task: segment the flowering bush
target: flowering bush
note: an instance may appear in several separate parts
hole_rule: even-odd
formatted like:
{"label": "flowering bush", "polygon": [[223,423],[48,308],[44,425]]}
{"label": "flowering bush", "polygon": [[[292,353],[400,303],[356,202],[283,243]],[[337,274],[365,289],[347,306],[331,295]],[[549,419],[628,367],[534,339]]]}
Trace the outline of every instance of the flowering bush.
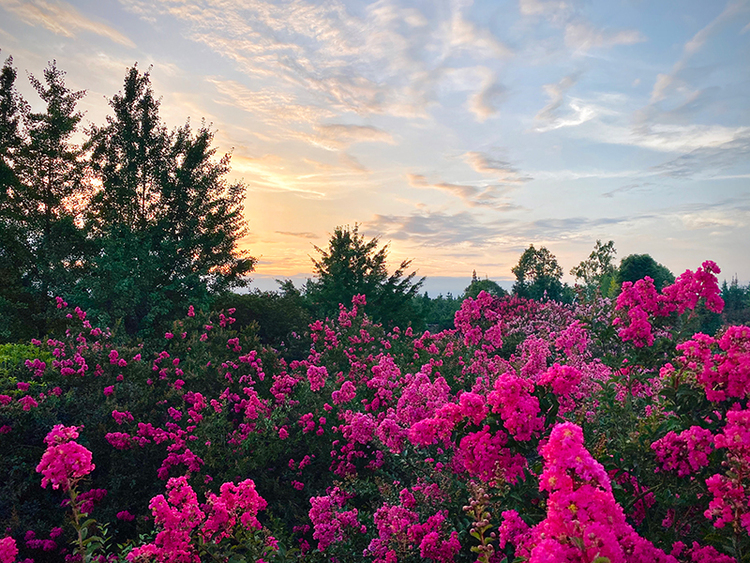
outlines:
{"label": "flowering bush", "polygon": [[[702,310],[720,311],[715,264],[706,261],[695,273],[688,271],[659,293],[649,279],[624,285],[615,305],[604,298],[570,305],[479,295],[462,303],[452,330],[414,334],[411,328],[386,330],[361,313],[366,297],[358,296],[335,317],[310,324],[309,349],[300,356],[262,346],[251,331],[235,331],[231,308],[213,320],[191,306],[155,349],[119,340],[109,330],[92,327],[82,310],[69,314],[66,335],[33,344],[47,361],[28,360],[28,381],[4,379],[0,392],[0,439],[2,471],[10,477],[1,485],[0,524],[10,529],[0,545],[0,558],[31,557],[141,561],[309,561],[336,560],[470,562],[534,561],[629,562],[741,561],[750,559],[750,404],[750,327],[725,327],[713,335],[691,331]],[[23,467],[38,467],[43,483],[71,497],[63,506],[24,472]]]}

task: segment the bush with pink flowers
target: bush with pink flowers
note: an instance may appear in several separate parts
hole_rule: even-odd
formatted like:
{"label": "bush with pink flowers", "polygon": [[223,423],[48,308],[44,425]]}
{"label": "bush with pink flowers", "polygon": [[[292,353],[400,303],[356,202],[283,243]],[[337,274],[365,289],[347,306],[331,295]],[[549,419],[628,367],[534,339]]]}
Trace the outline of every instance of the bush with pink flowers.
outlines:
{"label": "bush with pink flowers", "polygon": [[68,332],[34,344],[45,364],[29,359],[28,388],[8,379],[0,381],[0,468],[7,477],[0,490],[1,560],[70,561],[289,561],[458,562],[567,561],[584,563],[750,561],[750,327],[728,326],[711,335],[694,331],[703,310],[721,311],[715,263],[707,262],[658,292],[649,279],[625,285],[615,304],[599,297],[569,305],[479,295],[462,303],[452,330],[415,334],[410,327],[386,330],[363,315],[364,295],[341,307],[338,316],[309,324],[309,349],[300,356],[261,345],[252,331],[235,331],[232,309],[213,319],[186,303],[186,318],[176,323],[156,348],[120,339],[109,330],[93,327],[82,314],[68,315]]}

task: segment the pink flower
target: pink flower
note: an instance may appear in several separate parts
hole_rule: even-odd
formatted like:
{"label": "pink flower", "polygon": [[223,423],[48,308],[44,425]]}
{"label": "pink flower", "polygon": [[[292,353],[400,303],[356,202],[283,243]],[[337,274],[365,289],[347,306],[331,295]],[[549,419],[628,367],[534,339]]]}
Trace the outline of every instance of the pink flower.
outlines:
{"label": "pink flower", "polygon": [[130,512],[126,510],[117,513],[116,516],[119,520],[127,521],[131,521],[135,520],[135,516],[130,513]]}
{"label": "pink flower", "polygon": [[315,392],[323,388],[325,384],[328,374],[327,370],[325,366],[310,366],[307,371],[307,377],[310,384],[310,389]]}
{"label": "pink flower", "polygon": [[23,391],[28,391],[29,387],[30,387],[29,383],[23,382],[17,382],[17,386],[18,390]]}
{"label": "pink flower", "polygon": [[28,411],[32,408],[38,407],[38,402],[34,398],[28,395],[17,400],[21,404],[24,411]]}
{"label": "pink flower", "polygon": [[114,386],[106,386],[103,391],[104,395],[108,397],[114,394]]}
{"label": "pink flower", "polygon": [[51,483],[54,489],[61,488],[66,491],[79,479],[92,472],[96,466],[92,463],[92,452],[74,441],[78,436],[78,430],[76,426],[67,427],[57,424],[46,436],[45,441],[48,445],[36,469],[37,472],[42,473],[42,487],[44,488]]}
{"label": "pink flower", "polygon": [[683,477],[695,472],[709,464],[708,456],[713,448],[713,436],[710,431],[697,426],[693,426],[677,435],[672,430],[651,445],[663,470],[668,471],[676,470],[679,477]]}
{"label": "pink flower", "polygon": [[16,542],[13,538],[8,536],[0,540],[0,563],[14,563],[16,557],[18,553]]}

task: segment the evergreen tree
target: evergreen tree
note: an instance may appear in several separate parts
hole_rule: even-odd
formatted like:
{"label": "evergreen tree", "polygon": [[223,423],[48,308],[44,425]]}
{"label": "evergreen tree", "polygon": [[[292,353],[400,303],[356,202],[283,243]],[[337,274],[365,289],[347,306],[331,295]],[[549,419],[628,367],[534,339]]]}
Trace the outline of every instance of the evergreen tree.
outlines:
{"label": "evergreen tree", "polygon": [[13,65],[13,59],[9,56],[0,71],[0,341],[15,339],[27,339],[37,335],[28,329],[28,319],[35,302],[34,296],[25,284],[25,274],[29,271],[34,258],[28,239],[24,213],[19,203],[21,183],[16,172],[20,150],[23,144],[21,128],[23,115],[28,111],[26,103],[17,91],[16,84],[17,73]]}
{"label": "evergreen tree", "polygon": [[16,74],[9,59],[3,69],[0,91],[0,126],[3,186],[0,204],[2,211],[3,245],[8,256],[9,267],[4,268],[4,277],[10,278],[10,291],[16,295],[18,311],[26,309],[25,325],[33,324],[38,337],[47,331],[47,311],[54,295],[66,294],[79,278],[88,248],[85,236],[78,221],[87,193],[81,148],[72,142],[83,115],[75,109],[85,92],[73,92],[65,85],[64,74],[53,60],[45,70],[43,81],[31,76],[31,84],[46,106],[44,112],[32,112],[16,92],[14,84]]}
{"label": "evergreen tree", "polygon": [[363,293],[367,298],[366,312],[375,320],[389,326],[407,326],[413,316],[413,299],[417,294],[425,278],[415,281],[416,272],[404,275],[412,262],[406,259],[390,276],[386,265],[388,245],[378,249],[379,241],[377,237],[367,241],[359,232],[359,227],[355,224],[354,228],[337,226],[326,250],[314,246],[321,256],[319,260],[312,259],[317,280],[308,282],[306,293],[319,315],[331,316],[337,314],[339,303],[350,307],[353,296]]}

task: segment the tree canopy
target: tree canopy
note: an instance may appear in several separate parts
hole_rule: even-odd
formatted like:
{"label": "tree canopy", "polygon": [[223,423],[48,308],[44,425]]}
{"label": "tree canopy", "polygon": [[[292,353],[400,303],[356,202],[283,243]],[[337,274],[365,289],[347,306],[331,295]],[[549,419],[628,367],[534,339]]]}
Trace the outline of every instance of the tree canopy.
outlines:
{"label": "tree canopy", "polygon": [[43,79],[29,78],[43,105],[43,111],[33,112],[15,86],[17,74],[9,57],[0,71],[0,243],[0,312],[12,313],[0,322],[0,338],[7,338],[21,317],[41,319],[30,336],[42,336],[46,331],[44,310],[58,294],[85,307],[98,323],[113,327],[121,322],[128,333],[146,336],[173,319],[187,302],[200,306],[229,289],[247,284],[246,274],[252,271],[256,260],[238,249],[246,230],[243,212],[245,185],[227,180],[230,156],[217,157],[212,132],[204,122],[195,130],[188,123],[170,131],[159,115],[159,102],[151,88],[149,72],[141,72],[135,65],[127,71],[122,90],[110,99],[111,114],[103,126],[92,126],[83,147],[72,142],[80,132],[81,115],[76,106],[85,93],[67,88],[64,74],[53,62],[45,69]]}
{"label": "tree canopy", "polygon": [[563,272],[557,261],[556,257],[547,249],[542,246],[537,250],[532,243],[522,254],[517,265],[511,269],[516,278],[513,288],[513,293],[521,297],[539,300],[562,300],[564,287],[561,282]]}
{"label": "tree canopy", "polygon": [[306,291],[316,310],[323,315],[335,315],[339,304],[349,305],[356,294],[364,294],[368,298],[366,310],[373,319],[389,326],[403,325],[410,316],[413,297],[417,295],[424,278],[415,281],[416,272],[405,273],[412,261],[404,260],[393,273],[389,274],[386,263],[389,245],[378,248],[380,240],[376,237],[368,241],[359,231],[359,225],[353,227],[341,226],[336,227],[325,250],[315,245],[316,250],[320,255],[319,259],[312,258],[316,279],[309,282]]}
{"label": "tree canopy", "polygon": [[614,246],[614,241],[611,240],[604,244],[597,240],[594,248],[588,258],[575,267],[571,269],[570,274],[576,277],[576,281],[581,280],[587,292],[591,295],[598,290],[604,295],[608,294],[609,288],[614,278],[615,273],[617,269],[614,263],[614,257],[616,253]]}
{"label": "tree canopy", "polygon": [[495,282],[487,278],[483,279],[478,278],[475,269],[472,274],[472,280],[469,286],[464,289],[463,298],[476,298],[481,291],[485,291],[490,294],[498,298],[507,296],[508,292]]}
{"label": "tree canopy", "polygon": [[647,276],[652,278],[657,289],[660,290],[666,285],[674,283],[675,279],[673,275],[668,268],[657,262],[648,254],[632,254],[622,259],[616,274],[615,280],[620,285],[626,281],[634,282]]}

